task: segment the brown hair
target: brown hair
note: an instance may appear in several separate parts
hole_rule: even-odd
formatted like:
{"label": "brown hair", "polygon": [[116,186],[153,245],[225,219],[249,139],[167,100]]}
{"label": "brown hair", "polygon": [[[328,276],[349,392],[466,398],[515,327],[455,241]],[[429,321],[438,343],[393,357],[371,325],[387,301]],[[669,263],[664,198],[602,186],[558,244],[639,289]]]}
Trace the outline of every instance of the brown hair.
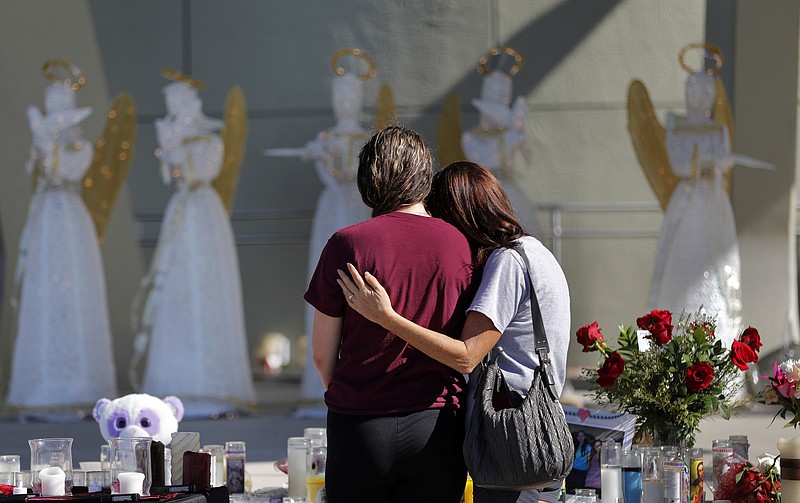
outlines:
{"label": "brown hair", "polygon": [[449,165],[434,176],[431,194],[428,200],[428,207],[432,215],[442,219],[459,229],[468,239],[476,256],[476,265],[483,265],[493,250],[500,248],[512,248],[525,233],[500,182],[487,170],[478,164],[466,161],[458,161]]}
{"label": "brown hair", "polygon": [[406,206],[424,201],[430,191],[433,172],[433,163],[431,153],[422,137],[415,132],[402,126],[392,125],[381,130],[371,137],[360,151],[357,183],[363,202],[372,209],[372,217],[389,213]]}

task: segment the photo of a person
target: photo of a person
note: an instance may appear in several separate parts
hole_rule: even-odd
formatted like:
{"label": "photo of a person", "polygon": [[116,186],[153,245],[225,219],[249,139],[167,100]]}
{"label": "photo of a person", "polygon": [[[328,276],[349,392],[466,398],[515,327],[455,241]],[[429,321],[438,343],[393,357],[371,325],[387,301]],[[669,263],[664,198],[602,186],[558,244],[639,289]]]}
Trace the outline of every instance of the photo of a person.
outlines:
{"label": "photo of a person", "polygon": [[599,439],[594,439],[591,451],[588,457],[588,468],[584,487],[587,488],[595,489],[598,497],[601,497],[601,453],[602,441]]}
{"label": "photo of a person", "polygon": [[586,482],[589,466],[589,457],[592,451],[591,441],[584,430],[578,430],[575,435],[575,456],[572,469],[565,481],[565,488],[568,494],[574,494],[575,488],[582,488],[586,487]]}

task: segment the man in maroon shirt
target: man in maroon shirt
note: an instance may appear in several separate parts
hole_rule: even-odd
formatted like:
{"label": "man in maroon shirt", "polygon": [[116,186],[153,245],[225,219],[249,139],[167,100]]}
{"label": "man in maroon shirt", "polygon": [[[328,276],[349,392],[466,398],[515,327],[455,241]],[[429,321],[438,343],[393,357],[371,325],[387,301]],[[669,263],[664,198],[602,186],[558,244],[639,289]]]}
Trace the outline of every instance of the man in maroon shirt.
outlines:
{"label": "man in maroon shirt", "polygon": [[459,337],[471,295],[472,258],[467,240],[453,226],[429,216],[423,203],[430,190],[433,167],[431,153],[418,133],[392,125],[375,134],[362,149],[359,157],[358,186],[365,204],[372,209],[373,219],[335,232],[326,245],[304,298],[316,308],[312,339],[314,362],[326,389],[325,400],[328,407],[328,459],[325,485],[330,503],[415,501],[436,503],[459,502],[463,491],[466,474],[462,458],[463,423],[462,412],[464,376],[418,351],[394,335],[349,309],[337,283],[337,269],[345,269],[348,262],[381,278],[397,312],[428,328]]}

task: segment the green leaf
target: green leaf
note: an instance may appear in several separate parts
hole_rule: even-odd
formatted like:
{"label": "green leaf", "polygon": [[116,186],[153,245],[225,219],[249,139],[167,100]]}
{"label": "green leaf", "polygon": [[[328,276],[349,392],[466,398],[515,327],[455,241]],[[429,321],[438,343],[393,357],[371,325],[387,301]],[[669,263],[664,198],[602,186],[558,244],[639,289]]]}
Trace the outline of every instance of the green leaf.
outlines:
{"label": "green leaf", "polygon": [[720,403],[719,407],[720,411],[721,417],[726,420],[729,420],[731,416],[730,411],[726,403]]}

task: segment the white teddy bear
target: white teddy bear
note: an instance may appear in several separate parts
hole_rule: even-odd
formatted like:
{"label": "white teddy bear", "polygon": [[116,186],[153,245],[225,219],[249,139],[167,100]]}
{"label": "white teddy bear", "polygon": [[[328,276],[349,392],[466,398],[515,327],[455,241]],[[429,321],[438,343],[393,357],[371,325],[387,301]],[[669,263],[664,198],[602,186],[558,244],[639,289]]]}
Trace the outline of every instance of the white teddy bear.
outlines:
{"label": "white teddy bear", "polygon": [[167,396],[163,400],[147,394],[130,394],[113,400],[102,398],[97,401],[93,411],[93,416],[99,424],[101,433],[104,439],[119,437],[150,437],[166,445],[170,443],[172,434],[178,431],[178,423],[184,416],[184,406],[180,399],[174,396]]}

